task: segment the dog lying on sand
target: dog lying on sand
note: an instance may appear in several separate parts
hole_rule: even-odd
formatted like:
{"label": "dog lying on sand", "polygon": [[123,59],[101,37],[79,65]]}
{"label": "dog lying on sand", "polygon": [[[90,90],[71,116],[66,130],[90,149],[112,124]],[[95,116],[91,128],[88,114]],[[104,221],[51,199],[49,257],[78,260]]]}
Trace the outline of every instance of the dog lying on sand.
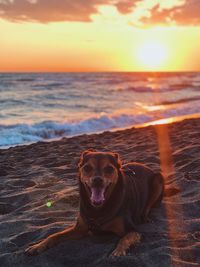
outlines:
{"label": "dog lying on sand", "polygon": [[136,232],[136,226],[147,221],[152,208],[161,202],[164,191],[164,181],[163,177],[160,173],[156,173],[146,166],[138,163],[130,163],[122,165],[118,154],[110,152],[100,152],[88,150],[82,153],[79,164],[79,180],[80,202],[80,211],[75,225],[61,232],[53,234],[42,241],[27,248],[25,252],[29,255],[36,255],[48,249],[65,240],[82,238],[90,232],[94,233],[111,232],[119,236],[120,240],[111,255],[116,256],[126,255],[126,252],[129,247],[139,242],[141,237],[140,233]]}

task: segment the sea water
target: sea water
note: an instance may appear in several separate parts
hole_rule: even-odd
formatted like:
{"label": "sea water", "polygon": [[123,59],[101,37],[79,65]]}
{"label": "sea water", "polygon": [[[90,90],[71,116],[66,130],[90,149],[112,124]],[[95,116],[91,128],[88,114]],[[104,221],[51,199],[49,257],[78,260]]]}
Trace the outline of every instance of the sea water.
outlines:
{"label": "sea water", "polygon": [[159,119],[167,118],[178,116],[200,113],[200,73],[195,72],[185,73],[183,73],[0,73],[0,147],[11,146],[44,140],[49,140],[66,136],[72,136],[87,133],[101,132],[106,130],[117,129],[141,124]]}

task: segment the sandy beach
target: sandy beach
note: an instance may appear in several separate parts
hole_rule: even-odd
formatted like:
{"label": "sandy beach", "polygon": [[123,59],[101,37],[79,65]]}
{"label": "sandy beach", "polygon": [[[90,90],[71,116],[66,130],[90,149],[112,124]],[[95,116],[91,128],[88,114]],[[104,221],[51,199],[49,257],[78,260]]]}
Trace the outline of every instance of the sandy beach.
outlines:
{"label": "sandy beach", "polygon": [[[200,154],[200,119],[190,119],[168,125],[169,136],[174,167],[174,173],[165,179],[167,185],[179,187],[180,192],[171,197],[165,197],[159,207],[155,208],[151,215],[152,222],[139,226],[142,237],[141,243],[130,249],[127,256],[112,259],[108,257],[114,248],[118,238],[105,236],[99,237],[88,237],[78,241],[67,241],[35,257],[31,257],[24,254],[24,250],[31,243],[37,242],[50,234],[64,229],[74,223],[78,211],[79,199],[77,181],[77,164],[82,151],[89,148],[100,150],[118,152],[123,162],[135,161],[144,163],[156,170],[160,170],[160,161],[156,130],[155,126],[150,126],[143,128],[134,128],[113,132],[105,132],[101,134],[83,135],[70,138],[64,138],[58,141],[44,142],[1,150],[0,151],[0,266],[40,267],[83,266],[93,267],[126,266],[151,267],[160,266],[164,267],[175,266],[199,266],[200,261]],[[46,203],[51,201],[52,207],[47,207]]]}

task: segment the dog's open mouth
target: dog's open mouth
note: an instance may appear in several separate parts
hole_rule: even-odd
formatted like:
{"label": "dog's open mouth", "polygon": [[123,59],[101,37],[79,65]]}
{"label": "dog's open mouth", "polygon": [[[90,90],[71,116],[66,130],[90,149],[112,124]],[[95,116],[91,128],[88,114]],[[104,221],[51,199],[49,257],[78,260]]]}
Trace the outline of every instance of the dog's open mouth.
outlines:
{"label": "dog's open mouth", "polygon": [[109,186],[110,188],[111,183],[106,186],[100,186],[102,187],[98,186],[94,187],[90,186],[89,185],[85,183],[85,185],[87,189],[87,191],[90,197],[91,204],[94,206],[99,207],[103,205],[105,201],[106,197],[106,193],[107,193]]}
{"label": "dog's open mouth", "polygon": [[105,201],[106,197],[106,194],[111,184],[108,184],[110,185],[99,187],[100,186],[96,187],[91,187],[87,185],[88,192],[90,195],[90,200],[92,205],[98,207],[102,206]]}
{"label": "dog's open mouth", "polygon": [[104,187],[93,187],[89,188],[91,189],[91,194],[90,198],[91,202],[94,206],[100,206],[104,203],[105,199],[105,194],[106,188]]}

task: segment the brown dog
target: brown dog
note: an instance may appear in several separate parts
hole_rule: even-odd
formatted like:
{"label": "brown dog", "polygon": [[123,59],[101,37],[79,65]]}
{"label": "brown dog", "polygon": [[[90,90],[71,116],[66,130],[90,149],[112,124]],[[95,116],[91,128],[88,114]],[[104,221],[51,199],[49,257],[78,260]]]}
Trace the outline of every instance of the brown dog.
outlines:
{"label": "brown dog", "polygon": [[93,233],[106,232],[111,232],[121,237],[116,249],[113,251],[112,256],[118,256],[125,255],[128,248],[140,241],[140,234],[136,232],[136,225],[146,221],[151,210],[154,206],[162,200],[164,188],[163,178],[160,173],[155,173],[149,168],[141,164],[133,163],[122,165],[119,159],[118,154],[109,152],[98,152],[89,150],[82,153],[79,165],[80,208],[79,215],[75,226],[58,233],[51,235],[39,243],[29,247],[26,251],[29,255],[35,255],[57,244],[62,241],[69,239],[78,239],[84,237],[89,231]]}

